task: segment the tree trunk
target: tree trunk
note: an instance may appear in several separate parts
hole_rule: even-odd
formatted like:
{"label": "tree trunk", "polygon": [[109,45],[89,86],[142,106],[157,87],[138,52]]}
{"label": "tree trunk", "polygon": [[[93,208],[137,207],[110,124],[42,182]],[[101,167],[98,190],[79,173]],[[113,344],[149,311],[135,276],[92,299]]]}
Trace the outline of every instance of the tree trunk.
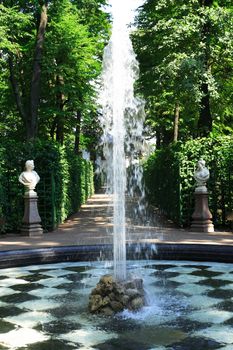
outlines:
{"label": "tree trunk", "polygon": [[156,131],[156,148],[159,149],[161,148],[161,132],[160,128],[157,128]]}
{"label": "tree trunk", "polygon": [[37,35],[37,39],[35,49],[32,77],[31,83],[30,102],[30,118],[29,127],[27,131],[27,140],[33,139],[32,140],[36,137],[37,133],[38,125],[38,111],[40,96],[40,91],[41,67],[42,53],[45,37],[45,33],[48,20],[47,15],[47,11],[48,7],[47,2],[41,8],[40,22]]}
{"label": "tree trunk", "polygon": [[[198,130],[199,136],[208,136],[212,129],[212,117],[210,105],[210,96],[208,83],[205,81],[203,81],[200,88],[201,90],[202,96],[201,100],[199,117],[198,124]],[[210,53],[210,22],[208,21],[204,23],[201,34],[202,40],[205,45],[203,57],[203,72],[207,74],[210,69],[209,63]],[[211,7],[213,4],[213,0],[200,0],[200,7]]]}
{"label": "tree trunk", "polygon": [[176,142],[178,141],[178,137],[179,125],[179,121],[180,107],[178,102],[177,102],[175,107],[174,120],[174,130],[173,141]]}
{"label": "tree trunk", "polygon": [[81,111],[79,110],[77,111],[76,120],[77,120],[76,125],[75,136],[75,140],[74,153],[78,155],[79,153],[80,139],[81,123]]}
{"label": "tree trunk", "polygon": [[28,121],[26,115],[26,114],[23,103],[22,98],[18,84],[18,83],[15,77],[14,71],[14,67],[13,60],[11,56],[9,56],[8,60],[10,75],[10,80],[12,88],[14,95],[16,105],[19,113],[27,129],[28,125]]}
{"label": "tree trunk", "polygon": [[199,119],[198,124],[199,135],[204,137],[208,136],[212,129],[212,118],[210,106],[210,99],[209,88],[207,83],[203,83],[201,86],[202,96],[201,102]]}
{"label": "tree trunk", "polygon": [[56,79],[58,89],[57,98],[57,104],[59,112],[58,113],[56,117],[56,139],[62,146],[64,142],[64,117],[63,115],[64,111],[65,97],[63,93],[62,92],[62,87],[64,84],[64,80],[62,76],[58,75]]}

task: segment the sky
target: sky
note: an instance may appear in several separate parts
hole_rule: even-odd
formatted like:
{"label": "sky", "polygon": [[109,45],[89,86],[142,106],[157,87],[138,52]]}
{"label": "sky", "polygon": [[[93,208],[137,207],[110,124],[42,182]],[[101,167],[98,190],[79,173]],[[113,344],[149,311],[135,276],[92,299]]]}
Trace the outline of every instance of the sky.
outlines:
{"label": "sky", "polygon": [[118,16],[126,17],[127,15],[127,22],[130,23],[134,18],[134,12],[138,7],[144,3],[144,0],[108,0],[109,4],[114,8],[114,13],[117,13]]}

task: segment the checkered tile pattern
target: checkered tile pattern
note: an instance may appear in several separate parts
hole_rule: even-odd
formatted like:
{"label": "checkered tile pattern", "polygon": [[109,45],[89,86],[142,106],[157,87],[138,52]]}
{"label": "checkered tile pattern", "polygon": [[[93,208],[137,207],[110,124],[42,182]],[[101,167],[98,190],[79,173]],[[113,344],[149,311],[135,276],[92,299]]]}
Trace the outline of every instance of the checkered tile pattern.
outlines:
{"label": "checkered tile pattern", "polygon": [[126,311],[114,317],[108,318],[90,315],[87,311],[88,297],[90,292],[98,281],[101,275],[112,272],[110,263],[65,263],[6,269],[0,270],[0,349],[31,350],[61,350],[65,349],[98,350],[210,350],[218,349],[225,350],[233,350],[233,264],[204,263],[163,261],[129,261],[128,265],[129,273],[143,278],[147,297],[147,306],[137,313]]}

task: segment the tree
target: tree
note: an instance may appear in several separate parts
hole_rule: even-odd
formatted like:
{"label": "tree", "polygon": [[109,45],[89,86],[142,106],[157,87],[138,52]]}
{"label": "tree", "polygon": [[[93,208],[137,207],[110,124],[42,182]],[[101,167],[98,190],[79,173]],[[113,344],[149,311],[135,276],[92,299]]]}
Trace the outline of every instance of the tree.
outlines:
{"label": "tree", "polygon": [[[226,112],[225,97],[219,85],[232,85],[232,74],[226,78],[221,72],[228,71],[232,72],[232,64],[233,60],[232,49],[233,38],[229,28],[232,28],[232,9],[228,1],[197,0],[187,1],[182,0],[177,3],[171,0],[165,1],[149,0],[140,8],[136,23],[138,28],[133,38],[136,51],[139,59],[141,72],[140,76],[139,87],[147,100],[148,116],[147,122],[154,127],[158,139],[163,143],[171,142],[177,136],[177,122],[179,113],[179,139],[201,135],[207,135],[214,130],[218,117],[223,121]],[[229,100],[228,108],[232,111],[232,104]],[[173,130],[176,130],[174,138]],[[166,137],[167,133],[171,135]]]}
{"label": "tree", "polygon": [[38,1],[34,0],[29,2],[25,0],[3,0],[0,10],[0,16],[5,20],[0,22],[0,32],[2,40],[0,41],[1,57],[1,66],[4,68],[0,74],[0,86],[2,91],[0,103],[1,107],[0,122],[4,127],[4,132],[11,133],[9,126],[14,125],[13,131],[17,137],[33,141],[35,137],[46,138],[53,138],[62,144],[67,141],[75,143],[74,148],[78,153],[80,141],[85,140],[81,136],[83,124],[85,130],[85,119],[96,118],[96,107],[94,99],[98,85],[94,83],[101,70],[102,51],[109,34],[109,21],[108,14],[100,8],[105,4],[105,0],[74,1],[70,0]]}

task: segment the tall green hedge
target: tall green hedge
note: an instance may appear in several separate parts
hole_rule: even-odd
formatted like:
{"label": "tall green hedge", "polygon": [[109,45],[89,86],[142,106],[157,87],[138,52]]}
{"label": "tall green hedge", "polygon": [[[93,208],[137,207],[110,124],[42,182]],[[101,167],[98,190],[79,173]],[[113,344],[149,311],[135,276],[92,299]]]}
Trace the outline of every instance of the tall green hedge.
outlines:
{"label": "tall green hedge", "polygon": [[41,179],[37,186],[37,191],[39,198],[38,205],[43,227],[46,231],[53,230],[57,225],[65,220],[68,216],[77,211],[80,207],[93,192],[93,170],[92,163],[85,160],[79,157],[66,147],[62,147],[55,142],[38,140],[34,144],[26,143],[12,143],[0,145],[0,232],[7,232],[18,231],[20,227],[24,209],[23,196],[23,187],[18,181],[18,177],[24,168],[25,161],[29,159],[34,159],[35,165],[35,169],[39,174]]}
{"label": "tall green hedge", "polygon": [[210,171],[211,176],[208,182],[209,200],[210,209],[213,215],[214,225],[225,226],[230,224],[227,220],[227,214],[233,210],[233,139],[229,137],[222,137],[220,138],[205,138],[192,140],[185,143],[177,143],[155,152],[144,165],[145,180],[149,201],[160,208],[168,217],[181,226],[185,226],[190,225],[192,215],[194,207],[194,196],[195,182],[193,176],[197,161],[202,157],[206,162],[206,164]]}

